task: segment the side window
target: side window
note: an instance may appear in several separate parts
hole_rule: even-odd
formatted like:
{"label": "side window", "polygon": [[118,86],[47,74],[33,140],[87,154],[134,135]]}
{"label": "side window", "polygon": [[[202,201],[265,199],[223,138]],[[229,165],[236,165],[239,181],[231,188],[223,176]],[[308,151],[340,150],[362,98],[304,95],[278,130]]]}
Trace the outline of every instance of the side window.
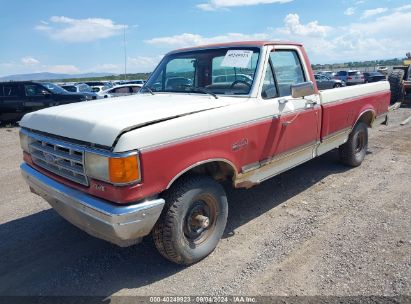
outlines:
{"label": "side window", "polygon": [[292,50],[278,50],[270,53],[270,58],[272,62],[275,75],[278,84],[279,92],[279,96],[287,96],[291,95],[291,85],[303,82],[305,81],[305,77],[300,59],[296,51]]}
{"label": "side window", "polygon": [[265,77],[263,82],[262,93],[262,98],[267,99],[273,98],[278,96],[277,88],[276,88],[273,71],[269,62],[266,70]]}
{"label": "side window", "polygon": [[11,97],[16,97],[19,95],[18,92],[18,86],[16,85],[9,85],[5,84],[4,86],[0,86],[0,96]]}
{"label": "side window", "polygon": [[128,87],[120,87],[122,88],[117,88],[111,91],[113,91],[113,93],[128,93],[130,92],[130,88]]}
{"label": "side window", "polygon": [[38,85],[34,84],[27,84],[29,85],[24,85],[25,89],[26,96],[43,96],[43,92],[46,90],[44,88]]}

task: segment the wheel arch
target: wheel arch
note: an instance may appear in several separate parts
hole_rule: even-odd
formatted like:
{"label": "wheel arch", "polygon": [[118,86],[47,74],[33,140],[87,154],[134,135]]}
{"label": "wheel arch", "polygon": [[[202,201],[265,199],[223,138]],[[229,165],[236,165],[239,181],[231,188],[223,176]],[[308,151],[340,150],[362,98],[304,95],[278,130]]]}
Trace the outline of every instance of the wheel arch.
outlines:
{"label": "wheel arch", "polygon": [[352,127],[352,128],[360,122],[364,122],[369,128],[372,128],[376,115],[375,110],[371,108],[367,108],[369,109],[362,110],[356,120]]}
{"label": "wheel arch", "polygon": [[237,169],[235,165],[230,161],[226,159],[222,158],[215,158],[213,159],[209,159],[197,162],[187,167],[174,176],[167,185],[166,189],[169,189],[178,179],[187,174],[192,173],[200,173],[208,175],[212,177],[217,180],[224,180],[230,178],[233,182],[237,176]]}

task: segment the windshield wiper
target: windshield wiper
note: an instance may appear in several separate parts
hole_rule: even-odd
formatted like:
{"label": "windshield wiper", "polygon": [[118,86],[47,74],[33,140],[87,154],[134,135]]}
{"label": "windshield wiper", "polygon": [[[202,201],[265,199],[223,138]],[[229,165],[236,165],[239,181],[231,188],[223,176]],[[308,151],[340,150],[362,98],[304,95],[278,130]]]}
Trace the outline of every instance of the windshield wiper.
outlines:
{"label": "windshield wiper", "polygon": [[139,90],[145,89],[150,93],[152,94],[150,95],[155,95],[151,88],[148,86],[144,86]]}
{"label": "windshield wiper", "polygon": [[199,92],[211,95],[212,96],[216,99],[218,99],[218,96],[216,94],[209,90],[203,87],[192,87],[192,90],[195,92]]}

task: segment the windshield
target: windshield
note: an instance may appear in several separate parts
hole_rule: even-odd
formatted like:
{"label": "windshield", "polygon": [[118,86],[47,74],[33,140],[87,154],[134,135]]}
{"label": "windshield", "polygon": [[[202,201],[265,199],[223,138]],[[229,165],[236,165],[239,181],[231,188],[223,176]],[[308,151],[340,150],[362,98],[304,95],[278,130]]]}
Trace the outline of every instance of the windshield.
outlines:
{"label": "windshield", "polygon": [[58,94],[66,93],[66,90],[65,90],[59,86],[56,85],[52,83],[41,83],[42,85],[52,92]]}
{"label": "windshield", "polygon": [[244,47],[239,48],[222,48],[202,50],[198,50],[181,53],[174,53],[167,55],[156,69],[141,91],[144,92],[150,91],[155,92],[182,92],[191,93],[237,95],[245,95],[249,94],[253,83],[260,52],[260,48]]}

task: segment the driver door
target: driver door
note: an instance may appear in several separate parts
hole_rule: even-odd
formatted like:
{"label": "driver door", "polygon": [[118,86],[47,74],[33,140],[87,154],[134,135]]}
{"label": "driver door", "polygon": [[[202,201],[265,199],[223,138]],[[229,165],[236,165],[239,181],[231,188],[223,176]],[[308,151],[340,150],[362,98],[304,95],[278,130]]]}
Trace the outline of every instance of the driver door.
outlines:
{"label": "driver door", "polygon": [[[300,83],[308,81],[308,77],[304,71],[302,62],[297,51],[284,49],[271,52],[262,92],[262,99],[270,99],[278,114],[278,118],[272,122],[277,130],[274,143],[265,143],[270,146],[269,150],[262,151],[260,162],[264,162],[268,159],[287,159],[285,165],[290,167],[301,162],[312,158],[316,145],[319,140],[319,133],[321,112],[321,108],[319,104],[318,95],[313,95],[294,99],[291,95],[291,86]],[[278,165],[284,167],[284,162]]]}
{"label": "driver door", "polygon": [[[291,97],[291,86],[303,82],[309,81],[309,77],[306,74],[303,68],[303,63],[297,50],[289,49],[281,49],[270,52],[270,57],[278,90],[279,116],[281,130],[277,148],[273,155],[292,153],[307,149],[311,151],[319,140],[320,108],[319,101],[317,95],[295,98]],[[306,155],[312,157],[312,151]]]}

